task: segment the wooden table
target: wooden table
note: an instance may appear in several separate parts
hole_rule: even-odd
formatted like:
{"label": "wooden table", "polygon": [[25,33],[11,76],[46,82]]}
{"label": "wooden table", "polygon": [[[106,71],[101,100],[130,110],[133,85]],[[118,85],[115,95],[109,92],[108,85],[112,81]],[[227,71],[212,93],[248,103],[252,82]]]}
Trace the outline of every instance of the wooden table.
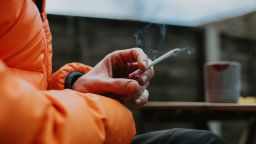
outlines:
{"label": "wooden table", "polygon": [[210,120],[247,120],[249,121],[248,125],[249,129],[247,129],[246,136],[244,136],[243,144],[252,143],[256,128],[255,120],[256,116],[256,104],[249,104],[227,103],[217,103],[195,102],[149,102],[144,106],[140,110],[141,123],[167,122],[178,121],[199,123],[206,122]]}

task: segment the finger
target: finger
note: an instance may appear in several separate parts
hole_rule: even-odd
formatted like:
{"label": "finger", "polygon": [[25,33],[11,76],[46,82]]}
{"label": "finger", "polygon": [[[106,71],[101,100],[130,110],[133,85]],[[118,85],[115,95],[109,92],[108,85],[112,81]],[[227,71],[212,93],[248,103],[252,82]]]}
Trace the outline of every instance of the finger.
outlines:
{"label": "finger", "polygon": [[[140,97],[144,97],[145,94],[143,93],[146,93],[147,90],[145,89],[148,87],[149,83],[148,83],[145,85],[140,87],[140,91],[138,93],[131,95],[122,96],[121,99],[122,102],[125,103],[130,102],[137,103],[135,101],[138,99],[140,99]],[[146,101],[145,100],[145,98],[142,98],[142,102]],[[140,100],[138,100],[138,103],[140,103]]]}
{"label": "finger", "polygon": [[[142,94],[146,89],[149,85],[149,81],[148,83],[144,84],[146,85],[140,86],[140,90],[138,94],[141,95],[142,95]],[[138,98],[137,96],[136,98]]]}
{"label": "finger", "polygon": [[138,62],[130,62],[132,63],[128,63],[128,65],[130,69],[130,71],[134,71],[138,69]]}
{"label": "finger", "polygon": [[146,104],[147,100],[148,102],[149,93],[147,89],[145,89],[141,96],[139,98],[135,99],[134,104],[135,102],[135,105],[140,107],[141,106],[145,104]]}
{"label": "finger", "polygon": [[148,64],[149,60],[147,56],[143,51],[143,50],[139,48],[136,48],[132,49],[132,52],[134,56],[135,57],[137,62],[138,62],[138,68],[143,70],[146,69]]}
{"label": "finger", "polygon": [[149,60],[147,56],[143,51],[142,49],[138,48],[131,48],[133,49],[129,49],[117,51],[118,55],[122,58],[123,61],[127,63],[130,62],[138,62],[138,68],[142,69],[146,69],[147,68],[148,60]]}
{"label": "finger", "polygon": [[141,84],[139,85],[143,85],[147,83],[152,79],[154,75],[154,71],[153,68],[150,68],[141,74],[140,75],[138,79],[138,82]]}
{"label": "finger", "polygon": [[101,87],[102,87],[103,91],[109,92],[120,95],[133,95],[140,92],[140,86],[138,82],[134,80],[121,78],[108,78]]}

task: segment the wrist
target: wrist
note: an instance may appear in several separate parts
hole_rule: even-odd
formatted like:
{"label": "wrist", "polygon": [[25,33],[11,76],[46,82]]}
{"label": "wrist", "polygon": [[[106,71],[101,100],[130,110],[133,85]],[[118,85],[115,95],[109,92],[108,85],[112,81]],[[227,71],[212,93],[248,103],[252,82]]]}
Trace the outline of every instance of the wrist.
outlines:
{"label": "wrist", "polygon": [[72,71],[74,72],[70,72],[67,76],[65,80],[65,88],[70,89],[72,89],[73,85],[76,81],[76,80],[82,76],[83,74],[84,76],[84,73],[76,71]]}

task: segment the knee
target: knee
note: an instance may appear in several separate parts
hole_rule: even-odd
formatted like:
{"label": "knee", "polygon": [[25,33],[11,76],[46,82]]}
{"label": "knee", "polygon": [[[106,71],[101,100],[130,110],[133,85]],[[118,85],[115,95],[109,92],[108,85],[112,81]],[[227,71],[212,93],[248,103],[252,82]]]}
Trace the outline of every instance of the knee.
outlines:
{"label": "knee", "polygon": [[190,133],[194,133],[193,136],[194,134],[194,138],[192,138],[195,142],[199,143],[212,144],[225,144],[225,142],[218,136],[210,131],[206,130],[191,130],[192,132]]}
{"label": "knee", "polygon": [[201,139],[202,141],[206,141],[210,144],[224,144],[225,142],[217,135],[209,131],[205,130],[199,130],[200,132],[198,133],[201,133],[201,138],[198,139]]}
{"label": "knee", "polygon": [[173,131],[176,131],[172,133],[172,138],[176,139],[176,141],[184,141],[184,143],[190,143],[197,144],[195,143],[210,144],[225,144],[225,143],[220,137],[213,133],[207,130],[203,130],[187,129],[182,129],[178,128]]}

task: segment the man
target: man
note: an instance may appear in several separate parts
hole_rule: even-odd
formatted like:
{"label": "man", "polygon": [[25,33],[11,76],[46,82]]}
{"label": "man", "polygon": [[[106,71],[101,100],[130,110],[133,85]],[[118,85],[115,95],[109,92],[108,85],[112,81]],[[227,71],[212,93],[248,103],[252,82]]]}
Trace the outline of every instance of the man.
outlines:
{"label": "man", "polygon": [[[116,51],[108,55],[93,68],[79,63],[71,63],[64,66],[59,70],[51,75],[51,58],[52,54],[51,41],[51,36],[45,11],[45,1],[19,0],[0,0],[0,107],[0,143],[17,143],[21,144],[30,143],[78,143],[99,144],[103,143],[116,144],[127,144],[132,142],[135,134],[135,126],[132,114],[125,106],[117,100],[103,95],[113,94],[123,102],[129,101],[138,106],[144,105],[147,101],[149,94],[146,88],[149,84],[149,80],[153,77],[153,69],[146,69],[149,60],[142,50],[137,48]],[[171,138],[178,144],[183,142],[181,138],[185,138],[191,142],[199,142],[216,143],[221,141],[220,139],[208,132],[189,130],[176,129],[150,133],[135,138],[133,143],[160,143],[164,142],[172,143]],[[126,78],[128,74],[138,68],[145,71],[135,80]],[[208,139],[201,141],[203,137]],[[192,132],[194,134],[191,139]]]}

